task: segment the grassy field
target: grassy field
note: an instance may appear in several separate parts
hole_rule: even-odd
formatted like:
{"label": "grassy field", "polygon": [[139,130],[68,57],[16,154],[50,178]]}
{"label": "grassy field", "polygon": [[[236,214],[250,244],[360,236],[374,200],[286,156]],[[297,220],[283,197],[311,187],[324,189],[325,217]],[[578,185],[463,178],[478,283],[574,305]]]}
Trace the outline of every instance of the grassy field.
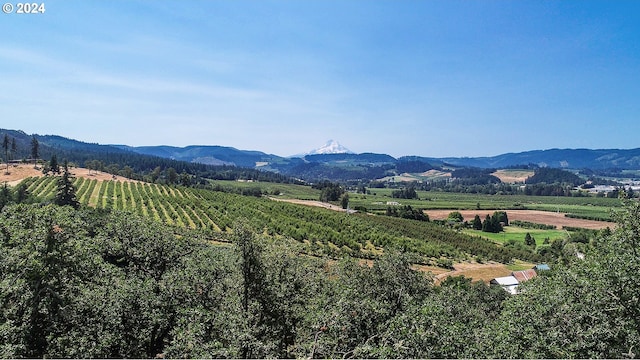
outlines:
{"label": "grassy field", "polygon": [[552,242],[557,239],[562,239],[568,236],[566,231],[562,230],[551,230],[527,229],[514,226],[505,226],[503,232],[499,233],[490,233],[477,230],[463,230],[466,233],[473,236],[480,236],[499,243],[504,243],[510,240],[514,240],[523,244],[526,233],[529,233],[536,241],[536,247],[548,245],[543,243],[547,237],[551,243]]}
{"label": "grassy field", "polygon": [[263,182],[249,182],[220,180],[210,181],[212,186],[219,185],[224,188],[235,189],[244,189],[259,188],[263,193],[272,194],[285,198],[308,200],[318,200],[320,196],[320,190],[314,189],[309,186],[291,184],[287,184]]}
{"label": "grassy field", "polygon": [[512,264],[506,265],[507,268],[512,271],[518,271],[530,269],[536,264],[520,261],[516,261]]}

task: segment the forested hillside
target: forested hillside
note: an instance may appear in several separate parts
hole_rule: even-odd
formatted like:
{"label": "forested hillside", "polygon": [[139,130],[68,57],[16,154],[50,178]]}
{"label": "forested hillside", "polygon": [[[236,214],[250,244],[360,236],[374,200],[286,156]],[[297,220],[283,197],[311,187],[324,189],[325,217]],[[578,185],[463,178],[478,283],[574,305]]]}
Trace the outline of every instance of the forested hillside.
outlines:
{"label": "forested hillside", "polygon": [[[6,130],[0,129],[0,138],[7,137],[12,149],[6,153],[11,160],[18,161],[33,161],[34,158],[48,161],[54,156],[61,161],[64,159],[76,165],[125,177],[153,182],[178,183],[163,177],[170,172],[176,176],[184,174],[190,175],[194,182],[201,182],[205,179],[230,180],[246,179],[284,183],[300,183],[301,181],[282,174],[269,171],[261,171],[257,169],[222,165],[216,166],[203,163],[182,161],[170,158],[136,153],[119,147],[83,142],[53,135],[28,135],[22,131]],[[5,156],[4,151],[2,155],[4,161]]]}

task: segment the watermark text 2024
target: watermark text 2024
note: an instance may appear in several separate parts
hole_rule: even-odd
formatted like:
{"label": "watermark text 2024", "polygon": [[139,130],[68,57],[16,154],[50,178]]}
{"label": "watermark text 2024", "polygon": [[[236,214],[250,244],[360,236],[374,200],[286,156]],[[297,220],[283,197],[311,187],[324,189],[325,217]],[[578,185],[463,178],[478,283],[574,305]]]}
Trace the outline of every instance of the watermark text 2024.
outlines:
{"label": "watermark text 2024", "polygon": [[44,14],[46,10],[45,3],[4,3],[2,6],[2,11],[7,14],[15,13],[18,14]]}

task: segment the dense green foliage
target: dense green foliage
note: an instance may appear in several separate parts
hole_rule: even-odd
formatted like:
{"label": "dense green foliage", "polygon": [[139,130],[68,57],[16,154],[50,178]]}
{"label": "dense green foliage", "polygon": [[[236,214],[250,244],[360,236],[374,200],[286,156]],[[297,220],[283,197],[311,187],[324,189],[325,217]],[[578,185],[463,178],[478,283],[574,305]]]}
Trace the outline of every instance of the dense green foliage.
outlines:
{"label": "dense green foliage", "polygon": [[403,160],[396,163],[396,168],[399,173],[420,173],[425,172],[429,170],[434,169],[434,167],[428,163],[422,161],[414,160]]}
{"label": "dense green foliage", "polygon": [[481,230],[485,232],[496,233],[503,231],[503,226],[508,226],[509,224],[508,220],[507,213],[503,211],[496,211],[490,216],[487,214],[484,221],[482,222],[482,226]]}
{"label": "dense green foliage", "polygon": [[464,220],[464,218],[462,214],[458,211],[454,211],[450,213],[449,212],[447,219],[451,221],[458,222],[463,222]]}
{"label": "dense green foliage", "polygon": [[476,214],[472,223],[472,228],[475,230],[482,230],[482,222],[479,215],[477,214]]}
{"label": "dense green foliage", "polygon": [[527,221],[515,220],[511,221],[511,225],[523,228],[531,229],[535,229],[550,230],[556,229],[556,225],[551,225],[535,223]]}
{"label": "dense green foliage", "polygon": [[497,334],[510,333],[512,340],[496,341],[494,354],[503,358],[506,351],[510,357],[539,358],[615,358],[638,357],[637,349],[640,344],[640,282],[637,276],[640,266],[640,256],[638,249],[640,238],[640,203],[628,203],[627,211],[618,215],[619,228],[611,235],[598,238],[593,245],[584,248],[584,260],[571,255],[568,266],[559,266],[544,276],[522,285],[525,296],[518,296],[506,303],[501,319],[496,325]]}
{"label": "dense green foliage", "polygon": [[384,165],[380,166],[365,164],[354,164],[346,166],[331,165],[317,162],[302,162],[284,170],[285,174],[310,181],[326,180],[337,181],[344,181],[364,179],[377,179],[386,176],[393,167],[393,165]]}
{"label": "dense green foliage", "polygon": [[[491,287],[462,278],[450,278],[435,287],[429,275],[411,270],[411,262],[405,253],[390,251],[367,267],[347,257],[339,262],[317,257],[299,256],[303,249],[301,243],[256,234],[248,222],[235,222],[231,246],[213,245],[196,233],[181,231],[132,213],[45,205],[9,205],[0,214],[0,358],[80,357],[139,358],[159,357],[340,358],[611,358],[635,357],[640,343],[640,283],[636,275],[640,270],[640,204],[633,202],[619,216],[619,229],[579,248],[584,257],[576,257],[576,246],[564,247],[565,261],[553,264],[551,270],[520,286],[521,294],[510,296],[499,287]],[[406,220],[406,225],[420,223]]]}
{"label": "dense green foliage", "polygon": [[323,181],[316,184],[312,184],[312,188],[321,190],[321,193],[318,200],[325,202],[338,201],[342,195],[345,191],[339,183],[335,183],[328,181]]}
{"label": "dense green foliage", "polygon": [[429,217],[424,213],[423,209],[413,209],[410,205],[406,205],[401,207],[387,207],[385,214],[387,216],[398,217],[406,219],[410,219],[422,221],[429,221]]}
{"label": "dense green foliage", "polygon": [[394,190],[391,194],[392,198],[407,199],[417,199],[418,195],[415,189],[416,188],[412,186],[408,186],[404,188],[399,190]]}

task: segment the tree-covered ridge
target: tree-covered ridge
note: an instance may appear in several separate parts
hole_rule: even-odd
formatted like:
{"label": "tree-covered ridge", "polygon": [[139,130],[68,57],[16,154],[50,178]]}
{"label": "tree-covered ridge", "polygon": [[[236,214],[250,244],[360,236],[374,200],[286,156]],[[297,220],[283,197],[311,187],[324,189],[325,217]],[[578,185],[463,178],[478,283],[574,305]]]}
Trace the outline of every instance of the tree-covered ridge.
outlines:
{"label": "tree-covered ridge", "polygon": [[399,160],[396,164],[396,168],[399,173],[420,173],[425,172],[429,170],[436,169],[441,170],[441,168],[437,168],[426,162],[421,161],[417,160],[411,160],[408,159],[404,160]]}
{"label": "tree-covered ridge", "polygon": [[540,183],[551,184],[557,183],[562,184],[569,184],[573,186],[578,186],[584,183],[586,181],[575,174],[568,171],[559,169],[551,168],[539,168],[535,170],[534,175],[526,179],[525,184],[538,184]]}
{"label": "tree-covered ridge", "polygon": [[66,160],[76,165],[144,181],[169,183],[169,173],[188,174],[193,178],[193,182],[204,182],[204,179],[229,180],[236,180],[240,179],[284,183],[295,183],[300,181],[279,173],[268,171],[263,171],[253,168],[245,168],[227,165],[214,166],[201,163],[182,161],[137,153],[114,146],[87,143],[53,135],[28,135],[22,131],[4,130],[0,129],[0,137],[12,140],[8,147],[8,152],[3,156],[4,160],[8,158],[15,161],[31,159],[50,159],[55,156],[59,160]]}
{"label": "tree-covered ridge", "polygon": [[464,168],[452,170],[451,174],[452,182],[456,185],[467,185],[465,186],[474,185],[500,184],[501,180],[495,176],[490,174],[496,171],[496,169],[465,168]]}
{"label": "tree-covered ridge", "polygon": [[616,231],[578,249],[573,243],[565,247],[563,261],[551,264],[552,269],[521,285],[520,294],[511,296],[498,287],[493,288],[461,278],[450,278],[436,287],[428,275],[411,270],[411,260],[402,252],[390,251],[367,267],[348,257],[335,263],[325,258],[302,256],[303,244],[254,232],[250,224],[239,220],[233,226],[232,246],[223,247],[210,244],[205,236],[185,230],[175,235],[175,229],[132,213],[45,205],[6,205],[0,216],[0,358],[73,357],[77,358],[164,357],[198,358],[211,357],[256,358],[616,358],[635,358],[640,340],[639,280],[640,204],[633,201],[619,217],[620,225]]}

